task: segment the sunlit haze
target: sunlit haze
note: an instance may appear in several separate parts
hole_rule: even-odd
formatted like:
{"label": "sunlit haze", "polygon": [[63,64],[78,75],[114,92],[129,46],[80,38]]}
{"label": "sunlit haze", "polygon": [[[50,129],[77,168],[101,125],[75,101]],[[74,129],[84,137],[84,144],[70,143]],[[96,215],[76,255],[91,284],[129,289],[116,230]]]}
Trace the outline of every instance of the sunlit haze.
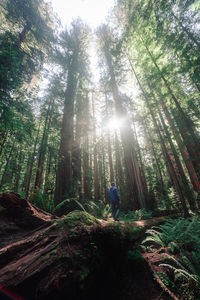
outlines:
{"label": "sunlit haze", "polygon": [[106,18],[110,9],[112,8],[114,4],[114,0],[59,0],[51,0],[52,4],[54,10],[58,15],[58,16],[61,20],[63,26],[69,25],[74,18],[75,20],[78,16],[79,17],[90,25],[93,29],[105,21]]}
{"label": "sunlit haze", "polygon": [[111,119],[110,120],[106,125],[107,128],[112,130],[113,128],[113,130],[118,129],[123,126],[124,120],[122,119],[113,119],[115,118]]}

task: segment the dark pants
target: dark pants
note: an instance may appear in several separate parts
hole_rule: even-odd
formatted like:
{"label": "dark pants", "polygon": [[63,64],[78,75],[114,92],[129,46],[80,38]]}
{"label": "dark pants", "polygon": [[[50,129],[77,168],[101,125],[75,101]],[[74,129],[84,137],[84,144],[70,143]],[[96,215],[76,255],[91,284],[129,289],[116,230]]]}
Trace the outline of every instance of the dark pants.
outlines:
{"label": "dark pants", "polygon": [[118,218],[120,211],[120,205],[119,200],[115,199],[116,200],[111,200],[111,204],[112,214],[114,221],[117,217]]}

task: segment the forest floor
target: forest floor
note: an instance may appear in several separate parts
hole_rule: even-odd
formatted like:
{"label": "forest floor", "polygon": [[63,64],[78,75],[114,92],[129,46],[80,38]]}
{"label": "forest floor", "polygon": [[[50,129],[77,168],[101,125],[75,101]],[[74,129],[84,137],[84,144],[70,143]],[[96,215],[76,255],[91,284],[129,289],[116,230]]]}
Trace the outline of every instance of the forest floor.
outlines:
{"label": "forest floor", "polygon": [[152,261],[155,257],[141,253],[139,242],[144,236],[147,228],[164,222],[164,217],[145,220],[128,222],[124,221],[118,222],[99,220],[84,212],[75,211],[61,218],[48,214],[32,205],[26,200],[15,194],[0,194],[0,286],[5,292],[11,291],[22,296],[25,300],[46,299],[50,300],[69,298],[67,299],[108,300],[116,299],[121,300],[156,300],[177,299],[164,288],[160,288],[160,283],[152,274]]}

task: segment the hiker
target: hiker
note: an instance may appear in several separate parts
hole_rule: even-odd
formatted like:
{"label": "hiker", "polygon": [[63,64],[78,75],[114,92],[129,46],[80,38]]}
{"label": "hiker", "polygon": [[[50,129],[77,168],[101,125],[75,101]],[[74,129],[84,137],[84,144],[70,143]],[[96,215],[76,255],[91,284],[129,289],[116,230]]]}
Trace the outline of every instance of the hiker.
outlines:
{"label": "hiker", "polygon": [[109,195],[111,206],[113,219],[116,221],[119,221],[118,216],[119,216],[120,208],[120,203],[121,203],[117,188],[116,187],[114,181],[113,183],[112,181],[111,186],[109,190]]}

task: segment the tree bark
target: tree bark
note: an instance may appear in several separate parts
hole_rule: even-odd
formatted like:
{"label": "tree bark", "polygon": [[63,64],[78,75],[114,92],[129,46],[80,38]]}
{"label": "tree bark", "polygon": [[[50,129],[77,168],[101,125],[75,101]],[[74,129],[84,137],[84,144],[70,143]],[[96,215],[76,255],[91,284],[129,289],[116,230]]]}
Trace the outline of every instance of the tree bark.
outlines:
{"label": "tree bark", "polygon": [[93,119],[93,150],[94,174],[94,197],[96,201],[100,199],[100,192],[99,179],[98,168],[97,155],[97,151],[98,143],[96,137],[96,130],[95,121],[96,123],[95,116],[95,110],[94,105],[95,107],[94,100],[94,96],[92,91],[92,101]]}
{"label": "tree bark", "polygon": [[127,115],[125,110],[123,106],[122,107],[122,102],[116,81],[115,76],[112,59],[111,55],[109,51],[109,45],[108,36],[105,29],[102,32],[102,38],[104,45],[103,50],[111,79],[110,80],[111,88],[113,96],[115,102],[116,114],[119,119],[124,118],[124,126],[120,128],[120,132],[122,141],[126,171],[126,175],[127,187],[129,196],[129,200],[132,204],[132,208],[135,209],[145,208],[146,206],[141,176],[135,151],[135,146],[133,142],[132,144],[133,138],[133,134],[131,130],[130,124],[127,120]]}
{"label": "tree bark", "polygon": [[74,141],[74,103],[77,86],[78,82],[77,71],[77,53],[74,53],[72,59],[71,65],[68,71],[68,75],[67,86],[65,93],[64,111],[62,124],[61,135],[60,150],[58,166],[56,177],[56,185],[54,197],[55,206],[61,202],[68,197],[72,196],[72,149]]}
{"label": "tree bark", "polygon": [[182,156],[184,162],[186,167],[192,184],[195,191],[198,192],[200,188],[200,184],[198,180],[198,178],[193,165],[191,161],[186,148],[176,127],[174,119],[172,118],[165,103],[164,102],[160,96],[159,100],[160,102],[167,119],[176,141]]}
{"label": "tree bark", "polygon": [[[151,300],[159,298],[161,291],[156,284],[148,265],[134,245],[137,240],[143,237],[147,228],[158,225],[164,222],[166,218],[155,218],[151,220],[145,220],[132,222],[131,226],[124,223],[121,227],[112,222],[101,221],[84,212],[75,211],[62,218],[57,218],[37,208],[16,194],[0,194],[0,205],[4,208],[4,212],[0,219],[0,223],[5,220],[12,235],[12,239],[4,232],[1,225],[1,236],[0,267],[0,287],[5,291],[15,293],[17,298],[23,297],[30,300],[79,299],[113,299],[120,300],[124,298],[129,299],[135,299],[139,297],[144,300]],[[130,258],[129,252],[133,254]]]}
{"label": "tree bark", "polygon": [[164,156],[165,158],[169,174],[173,181],[181,202],[183,208],[184,216],[187,217],[189,216],[189,213],[187,208],[182,190],[175,171],[171,160],[167,149],[165,143],[161,134],[160,129],[158,125],[152,109],[150,104],[149,103],[148,98],[144,89],[142,86],[133,66],[132,65],[132,69],[136,78],[137,81],[144,96],[145,101],[150,113],[152,117],[153,122],[156,129],[161,142],[162,147]]}
{"label": "tree bark", "polygon": [[32,174],[32,173],[34,162],[35,157],[36,153],[36,148],[38,144],[39,135],[40,131],[40,127],[41,123],[40,121],[39,124],[35,140],[32,154],[30,160],[30,162],[28,162],[28,166],[26,178],[25,193],[25,198],[28,198],[29,193],[30,185]]}
{"label": "tree bark", "polygon": [[186,145],[188,152],[193,163],[198,178],[200,178],[200,147],[200,143],[199,138],[194,131],[192,122],[185,114],[171,88],[169,83],[161,71],[154,58],[144,41],[143,42],[143,43],[149,55],[165,85],[169,92],[176,106],[177,110],[177,114],[175,118],[181,134],[185,145]]}
{"label": "tree bark", "polygon": [[183,195],[185,194],[190,206],[191,210],[195,211],[196,210],[196,206],[194,194],[190,188],[188,181],[186,177],[181,163],[175,148],[166,125],[162,115],[159,111],[159,113],[160,119],[165,132],[171,148],[175,160],[176,166],[176,168],[178,175],[181,188],[183,191],[184,192]]}

